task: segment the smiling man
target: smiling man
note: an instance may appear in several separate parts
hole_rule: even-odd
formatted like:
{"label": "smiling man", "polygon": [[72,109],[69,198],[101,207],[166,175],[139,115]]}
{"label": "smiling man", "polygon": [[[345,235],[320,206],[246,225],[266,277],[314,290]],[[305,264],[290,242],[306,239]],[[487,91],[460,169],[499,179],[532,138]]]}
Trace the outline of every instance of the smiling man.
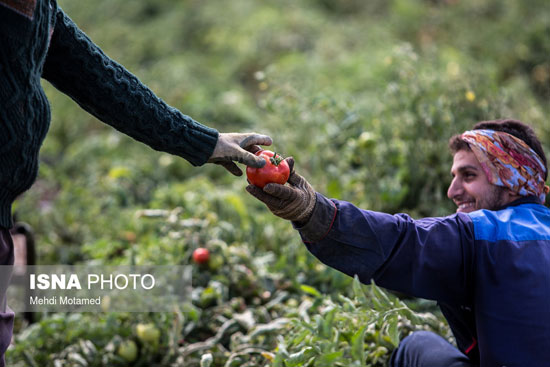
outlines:
{"label": "smiling man", "polygon": [[546,366],[550,360],[550,210],[543,205],[549,189],[545,184],[547,177],[547,162],[539,140],[529,126],[513,119],[478,122],[473,129],[451,138],[449,145],[453,154],[452,179],[447,195],[457,204],[457,213],[447,217],[414,219],[405,214],[389,214],[360,209],[348,202],[327,198],[313,190],[304,178],[292,172],[287,185],[268,184],[262,189],[249,185],[246,190],[266,204],[275,215],[293,222],[309,251],[326,264],[351,276],[357,275],[362,282],[369,284],[372,278],[381,286],[407,294],[437,301],[453,332],[458,349],[436,334],[424,331],[413,333],[403,340],[392,356],[391,366],[440,367],[505,366],[509,367]]}
{"label": "smiling man", "polygon": [[448,190],[448,197],[454,201],[458,207],[457,211],[466,213],[481,209],[494,210],[503,206],[524,196],[536,196],[544,203],[544,196],[548,191],[544,184],[547,177],[546,158],[540,142],[530,127],[518,121],[512,120],[479,122],[473,130],[451,138],[449,146],[454,155],[453,164],[451,171],[453,180]]}

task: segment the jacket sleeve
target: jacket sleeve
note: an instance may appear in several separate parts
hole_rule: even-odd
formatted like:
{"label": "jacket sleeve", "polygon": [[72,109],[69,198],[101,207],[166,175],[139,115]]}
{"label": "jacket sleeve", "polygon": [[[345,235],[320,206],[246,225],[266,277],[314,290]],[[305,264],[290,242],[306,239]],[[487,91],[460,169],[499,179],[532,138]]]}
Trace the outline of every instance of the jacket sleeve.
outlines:
{"label": "jacket sleeve", "polygon": [[58,8],[55,26],[42,75],[58,89],[72,98],[84,109],[99,119],[133,138],[150,146],[155,149],[181,156],[194,165],[200,165],[206,162],[211,155],[218,139],[218,131],[202,125],[159,99],[152,91],[121,65],[111,59],[82,32],[62,10]]}
{"label": "jacket sleeve", "polygon": [[467,215],[457,214],[448,217],[414,220],[406,214],[393,215],[360,209],[345,201],[330,200],[317,193],[317,202],[311,220],[303,227],[297,228],[309,251],[325,264],[351,276],[357,275],[363,283],[370,283],[372,278],[378,285],[414,296],[441,301],[468,304],[471,300],[473,279],[474,243],[473,225]]}

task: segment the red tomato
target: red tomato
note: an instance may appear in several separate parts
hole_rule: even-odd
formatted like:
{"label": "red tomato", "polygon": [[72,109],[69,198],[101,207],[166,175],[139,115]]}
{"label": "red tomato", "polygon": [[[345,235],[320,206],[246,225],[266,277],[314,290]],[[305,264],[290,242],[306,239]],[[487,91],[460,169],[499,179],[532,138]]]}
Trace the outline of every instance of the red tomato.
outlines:
{"label": "red tomato", "polygon": [[255,154],[262,157],[266,160],[266,164],[261,168],[246,167],[246,171],[247,177],[250,183],[261,188],[263,188],[266,184],[270,183],[285,184],[289,178],[290,172],[288,164],[280,155],[268,150],[261,150]]}
{"label": "red tomato", "polygon": [[192,256],[193,256],[193,260],[198,264],[203,264],[209,261],[210,256],[209,251],[208,249],[204,248],[199,248],[195,249]]}

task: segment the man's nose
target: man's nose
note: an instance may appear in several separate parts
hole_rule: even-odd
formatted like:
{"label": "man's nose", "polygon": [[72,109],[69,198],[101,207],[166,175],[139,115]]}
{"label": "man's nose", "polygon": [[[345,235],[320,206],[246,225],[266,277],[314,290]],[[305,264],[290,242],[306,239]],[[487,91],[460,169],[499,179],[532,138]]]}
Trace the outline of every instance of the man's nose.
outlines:
{"label": "man's nose", "polygon": [[452,181],[448,189],[447,194],[447,195],[449,199],[452,199],[459,195],[462,191],[462,187],[459,180],[455,177]]}

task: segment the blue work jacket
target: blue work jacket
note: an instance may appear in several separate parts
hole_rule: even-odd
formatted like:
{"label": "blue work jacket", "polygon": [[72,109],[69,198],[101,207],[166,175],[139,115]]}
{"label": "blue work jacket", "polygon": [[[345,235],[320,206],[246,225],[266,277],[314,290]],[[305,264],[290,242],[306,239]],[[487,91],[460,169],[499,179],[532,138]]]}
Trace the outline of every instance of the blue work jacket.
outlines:
{"label": "blue work jacket", "polygon": [[405,214],[393,215],[360,209],[345,201],[330,200],[317,193],[317,201],[311,220],[301,228],[295,225],[309,251],[327,265],[352,276],[357,274],[362,283],[370,283],[372,278],[380,286],[414,296],[438,301],[456,338],[459,349],[471,358],[472,363],[487,367],[550,367],[550,209],[538,203],[535,197],[523,198],[499,210],[479,210],[468,214],[458,213],[445,217],[433,217],[416,220]]}

